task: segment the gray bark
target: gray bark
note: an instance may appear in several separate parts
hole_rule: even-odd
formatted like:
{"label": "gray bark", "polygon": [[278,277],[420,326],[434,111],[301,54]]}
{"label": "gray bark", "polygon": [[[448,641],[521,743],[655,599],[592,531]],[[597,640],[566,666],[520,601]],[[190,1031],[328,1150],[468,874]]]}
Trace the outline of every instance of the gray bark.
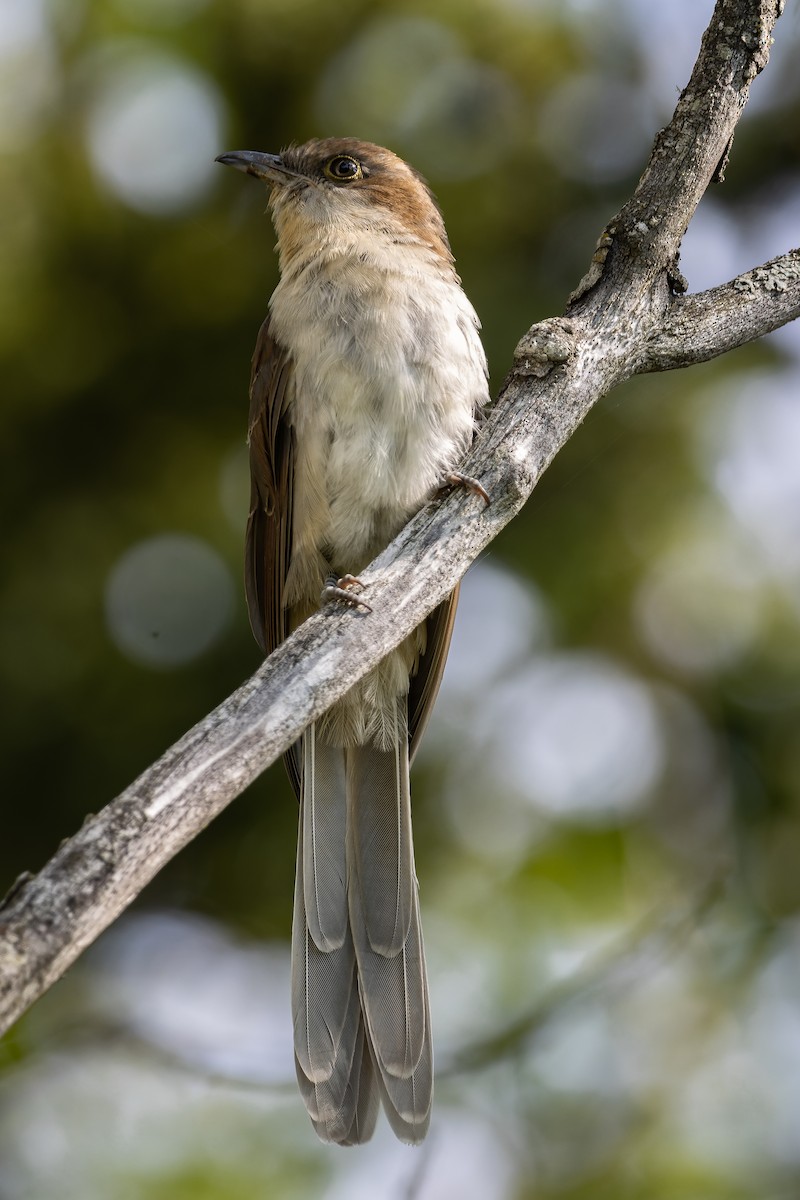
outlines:
{"label": "gray bark", "polygon": [[21,879],[0,907],[0,1031],[8,1027],[130,903],[157,871],[295,740],[302,730],[412,630],[451,590],[475,558],[524,504],[544,470],[600,397],[633,374],[688,365],[723,353],[800,316],[800,253],[797,249],[717,289],[684,297],[676,263],[680,241],[705,189],[722,171],[752,79],[764,68],[782,0],[718,0],[690,81],[668,126],[658,134],[649,163],[632,198],[605,230],[589,270],[570,299],[566,315],[536,324],[519,343],[513,368],[463,470],[479,478],[493,500],[487,508],[480,498],[458,491],[425,507],[362,576],[373,612],[329,609],[312,617],[273,654],[253,676],[66,843],[36,877]]}

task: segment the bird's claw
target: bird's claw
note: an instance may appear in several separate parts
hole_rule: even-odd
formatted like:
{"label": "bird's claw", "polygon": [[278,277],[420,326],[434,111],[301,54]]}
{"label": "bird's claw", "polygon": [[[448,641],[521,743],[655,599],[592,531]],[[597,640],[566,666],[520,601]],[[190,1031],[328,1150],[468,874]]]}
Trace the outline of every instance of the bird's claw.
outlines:
{"label": "bird's claw", "polygon": [[460,487],[482,498],[487,506],[491,503],[490,496],[479,481],[475,478],[461,472],[453,471],[445,474],[439,488],[440,492],[448,491],[456,487]]}
{"label": "bird's claw", "polygon": [[370,612],[373,611],[371,606],[356,593],[354,589],[361,589],[365,586],[359,579],[350,574],[346,574],[341,577],[331,576],[327,578],[321,594],[321,603],[325,605],[334,602],[343,603],[350,607],[361,607]]}

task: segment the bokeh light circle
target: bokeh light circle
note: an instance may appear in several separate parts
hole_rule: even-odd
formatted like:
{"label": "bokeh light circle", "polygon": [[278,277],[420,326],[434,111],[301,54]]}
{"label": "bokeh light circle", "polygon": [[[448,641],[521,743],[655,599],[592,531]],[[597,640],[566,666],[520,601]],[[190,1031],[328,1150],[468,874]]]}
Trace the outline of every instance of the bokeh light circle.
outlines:
{"label": "bokeh light circle", "polygon": [[228,624],[233,611],[234,587],[228,567],[216,552],[200,539],[178,534],[168,534],[145,540],[132,547],[119,560],[111,572],[106,588],[105,605],[108,630],[116,645],[126,656],[139,663],[158,668],[176,667],[191,661],[208,649],[220,636]]}
{"label": "bokeh light circle", "polygon": [[223,103],[215,86],[207,76],[176,58],[145,51],[125,55],[101,76],[88,116],[86,135],[91,162],[102,184],[125,204],[138,211],[155,215],[174,212],[192,206],[205,194],[213,179],[215,153],[220,149]]}
{"label": "bokeh light circle", "polygon": [[648,687],[614,662],[599,655],[561,653],[536,660],[497,691],[492,719],[496,739],[489,752],[493,754],[495,776],[528,798],[534,807],[552,817],[579,822],[603,824],[640,808],[663,771],[665,756],[664,736],[658,711]]}

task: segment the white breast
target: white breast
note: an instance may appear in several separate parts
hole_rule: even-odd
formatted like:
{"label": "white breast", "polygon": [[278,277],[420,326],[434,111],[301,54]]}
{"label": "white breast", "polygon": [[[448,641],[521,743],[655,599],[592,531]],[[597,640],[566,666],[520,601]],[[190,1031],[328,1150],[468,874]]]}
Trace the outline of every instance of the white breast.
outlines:
{"label": "white breast", "polygon": [[295,389],[289,410],[297,441],[294,508],[294,554],[320,550],[335,570],[358,571],[432,494],[445,473],[457,467],[472,439],[475,409],[487,400],[486,366],[475,313],[454,275],[425,247],[388,241],[377,248],[373,237],[366,246],[356,235],[344,253],[319,253],[283,277],[271,300],[272,332],[291,354],[295,367]]}

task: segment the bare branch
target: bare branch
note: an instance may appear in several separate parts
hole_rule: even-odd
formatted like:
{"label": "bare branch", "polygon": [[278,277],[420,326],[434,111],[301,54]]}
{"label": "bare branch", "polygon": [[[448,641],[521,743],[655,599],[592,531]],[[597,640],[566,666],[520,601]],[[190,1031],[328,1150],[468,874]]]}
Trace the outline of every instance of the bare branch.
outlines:
{"label": "bare branch", "polygon": [[673,299],[663,325],[655,328],[643,347],[642,371],[668,370],[708,360],[775,330],[800,316],[800,249],[795,249],[737,277],[728,283],[705,292]]}
{"label": "bare branch", "polygon": [[735,127],[747,100],[751,81],[767,66],[772,30],[783,7],[783,0],[718,0],[688,85],[682,93],[670,124],[658,134],[646,169],[633,196],[610,226],[619,238],[624,238],[637,258],[657,270],[669,267],[699,202],[711,181],[718,178],[729,154]]}
{"label": "bare branch", "polygon": [[[0,909],[0,1032],[18,1017],[123,910],[160,868],[297,738],[302,730],[397,644],[443,599],[486,545],[521,508],[544,470],[599,398],[636,371],[676,364],[681,336],[692,346],[694,331],[681,325],[681,315],[693,301],[699,313],[711,294],[680,302],[674,298],[674,270],[680,239],[703,192],[725,154],[754,76],[764,67],[780,0],[718,0],[691,80],[668,127],[658,136],[651,160],[634,195],[605,233],[590,271],[572,301],[568,316],[537,324],[519,343],[515,365],[464,470],[479,478],[493,499],[488,509],[479,498],[455,494],[424,509],[362,576],[373,612],[323,612],[309,619],[249,680],[63,846],[38,876],[20,883]],[[746,290],[739,294],[744,311],[735,344],[763,332],[763,323]],[[703,317],[711,342],[724,349],[721,325],[708,309]]]}

